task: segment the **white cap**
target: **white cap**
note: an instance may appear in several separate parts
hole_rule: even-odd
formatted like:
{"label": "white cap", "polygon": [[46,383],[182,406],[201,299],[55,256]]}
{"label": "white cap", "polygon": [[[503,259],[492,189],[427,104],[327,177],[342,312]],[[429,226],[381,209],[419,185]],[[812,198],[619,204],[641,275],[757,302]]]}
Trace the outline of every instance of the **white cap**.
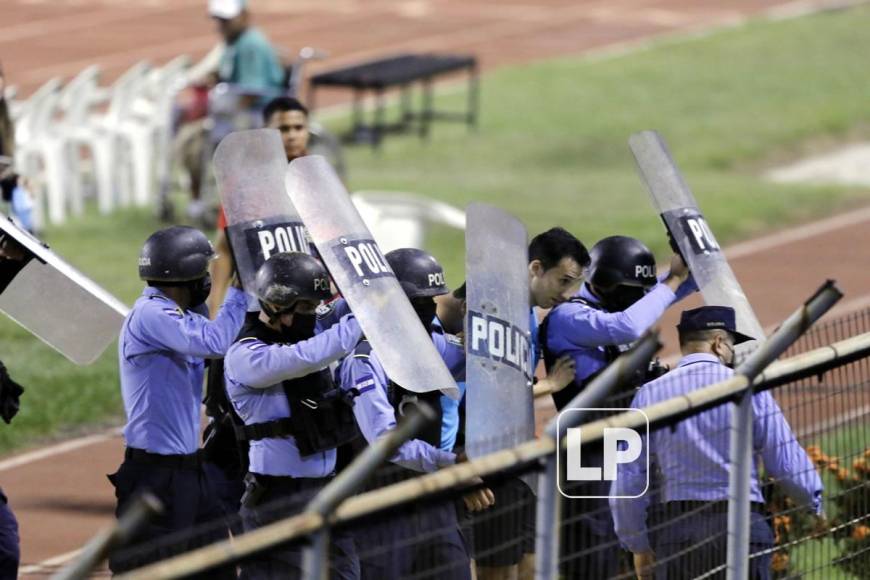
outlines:
{"label": "white cap", "polygon": [[245,0],[209,0],[209,14],[213,17],[223,19],[231,19],[239,16],[246,7],[247,1]]}

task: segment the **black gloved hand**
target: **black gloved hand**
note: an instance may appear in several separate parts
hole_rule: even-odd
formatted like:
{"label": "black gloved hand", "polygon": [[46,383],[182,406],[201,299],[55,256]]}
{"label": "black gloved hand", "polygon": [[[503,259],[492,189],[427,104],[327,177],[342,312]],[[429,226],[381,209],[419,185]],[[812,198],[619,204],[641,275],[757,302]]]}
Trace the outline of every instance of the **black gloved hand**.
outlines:
{"label": "black gloved hand", "polygon": [[20,397],[24,391],[23,387],[14,381],[10,376],[4,364],[0,360],[0,416],[8,425],[18,412],[20,407]]}

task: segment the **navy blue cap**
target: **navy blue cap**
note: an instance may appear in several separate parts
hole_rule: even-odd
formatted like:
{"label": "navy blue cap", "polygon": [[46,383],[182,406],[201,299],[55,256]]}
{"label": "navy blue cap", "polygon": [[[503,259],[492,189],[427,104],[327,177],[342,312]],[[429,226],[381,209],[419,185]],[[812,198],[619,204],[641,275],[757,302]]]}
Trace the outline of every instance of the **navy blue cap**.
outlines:
{"label": "navy blue cap", "polygon": [[736,316],[733,308],[724,306],[704,306],[695,309],[684,311],[681,316],[680,322],[677,327],[678,331],[683,332],[713,330],[724,330],[730,333],[734,339],[734,344],[738,344],[756,339],[736,331]]}

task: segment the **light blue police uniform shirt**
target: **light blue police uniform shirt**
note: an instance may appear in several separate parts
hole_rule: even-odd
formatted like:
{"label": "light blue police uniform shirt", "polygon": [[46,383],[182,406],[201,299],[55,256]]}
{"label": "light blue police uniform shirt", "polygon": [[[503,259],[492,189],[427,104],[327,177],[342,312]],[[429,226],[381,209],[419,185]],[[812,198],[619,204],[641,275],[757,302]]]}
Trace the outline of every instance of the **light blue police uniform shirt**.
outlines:
{"label": "light blue police uniform shirt", "polygon": [[[321,370],[353,350],[362,336],[358,323],[351,314],[324,330],[319,325],[313,338],[293,344],[270,344],[257,340],[236,341],[228,350],[224,364],[227,393],[237,414],[248,425],[282,419],[290,417],[290,407],[281,381],[302,377]],[[263,475],[315,478],[327,477],[335,471],[336,453],[335,449],[314,453],[302,458],[293,437],[280,438],[267,438],[250,442],[249,455],[249,471]]]}
{"label": "light blue police uniform shirt", "polygon": [[[725,501],[728,497],[729,469],[729,448],[731,405],[725,404],[680,421],[675,429],[665,428],[651,432],[649,444],[650,460],[661,472],[661,502],[678,501]],[[765,391],[753,396],[753,445],[756,456],[762,459],[766,472],[773,477],[799,505],[811,505],[818,514],[821,510],[823,486],[814,465],[796,439],[778,405],[770,393]],[[642,387],[634,397],[631,407],[642,408],[730,378],[735,374],[712,354],[699,353],[685,356],[674,370]],[[650,550],[645,517],[652,498],[646,493],[635,499],[609,499],[616,533],[622,542],[633,553]],[[617,477],[611,487],[611,495],[635,496],[641,493],[646,485],[647,468],[645,460],[618,465]],[[753,463],[750,493],[752,502],[764,503],[758,480],[756,467]]]}
{"label": "light blue police uniform shirt", "polygon": [[119,344],[119,358],[121,389],[127,420],[124,432],[126,446],[164,455],[194,454],[199,446],[200,416],[205,358],[220,358],[224,355],[243,324],[247,301],[243,291],[230,287],[214,322],[197,313],[183,311],[157,288],[146,287],[123,322]]}
{"label": "light blue police uniform shirt", "polygon": [[[674,292],[665,284],[659,283],[639,300],[622,312],[610,312],[595,309],[583,303],[566,302],[555,307],[548,315],[547,330],[547,346],[556,358],[569,354],[575,361],[575,380],[579,382],[596,373],[608,364],[606,353],[603,347],[611,345],[627,345],[639,339],[662,315],[668,307],[698,289],[691,277]],[[587,284],[583,285],[576,296],[596,305],[601,303],[591,292]]]}
{"label": "light blue police uniform shirt", "polygon": [[[389,380],[374,350],[368,355],[350,355],[341,362],[338,375],[343,389],[356,388],[360,394],[355,400],[354,413],[361,432],[368,443],[372,443],[396,426],[395,411],[388,398],[388,390]],[[404,443],[389,461],[417,472],[432,472],[438,469],[455,463],[456,457],[454,453],[440,449],[422,440],[414,439]],[[456,354],[441,334],[431,333],[436,347],[443,357],[447,354],[451,361],[445,360],[448,368],[457,367],[459,360],[453,358]],[[464,373],[464,353],[459,349],[462,354],[462,365]]]}
{"label": "light blue police uniform shirt", "polygon": [[278,89],[283,88],[285,72],[273,48],[263,33],[256,28],[248,27],[238,38],[234,43],[227,45],[221,58],[218,69],[218,75],[221,81],[236,84],[248,89],[259,90]]}

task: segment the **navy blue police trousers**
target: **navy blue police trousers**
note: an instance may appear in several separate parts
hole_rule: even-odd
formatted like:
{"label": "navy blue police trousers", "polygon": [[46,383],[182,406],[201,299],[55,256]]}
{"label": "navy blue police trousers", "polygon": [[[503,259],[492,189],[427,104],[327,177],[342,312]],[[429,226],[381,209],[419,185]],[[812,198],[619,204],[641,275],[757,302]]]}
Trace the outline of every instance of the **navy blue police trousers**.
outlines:
{"label": "navy blue police trousers", "polygon": [[[117,501],[116,516],[120,516],[131,502],[144,492],[149,491],[162,503],[164,511],[141,530],[128,547],[123,548],[110,555],[109,566],[113,573],[118,573],[228,538],[228,531],[221,507],[203,469],[198,455],[159,455],[128,448],[125,452],[125,459],[117,472],[107,476],[114,486]],[[235,565],[220,570],[204,573],[202,577],[235,578]]]}

